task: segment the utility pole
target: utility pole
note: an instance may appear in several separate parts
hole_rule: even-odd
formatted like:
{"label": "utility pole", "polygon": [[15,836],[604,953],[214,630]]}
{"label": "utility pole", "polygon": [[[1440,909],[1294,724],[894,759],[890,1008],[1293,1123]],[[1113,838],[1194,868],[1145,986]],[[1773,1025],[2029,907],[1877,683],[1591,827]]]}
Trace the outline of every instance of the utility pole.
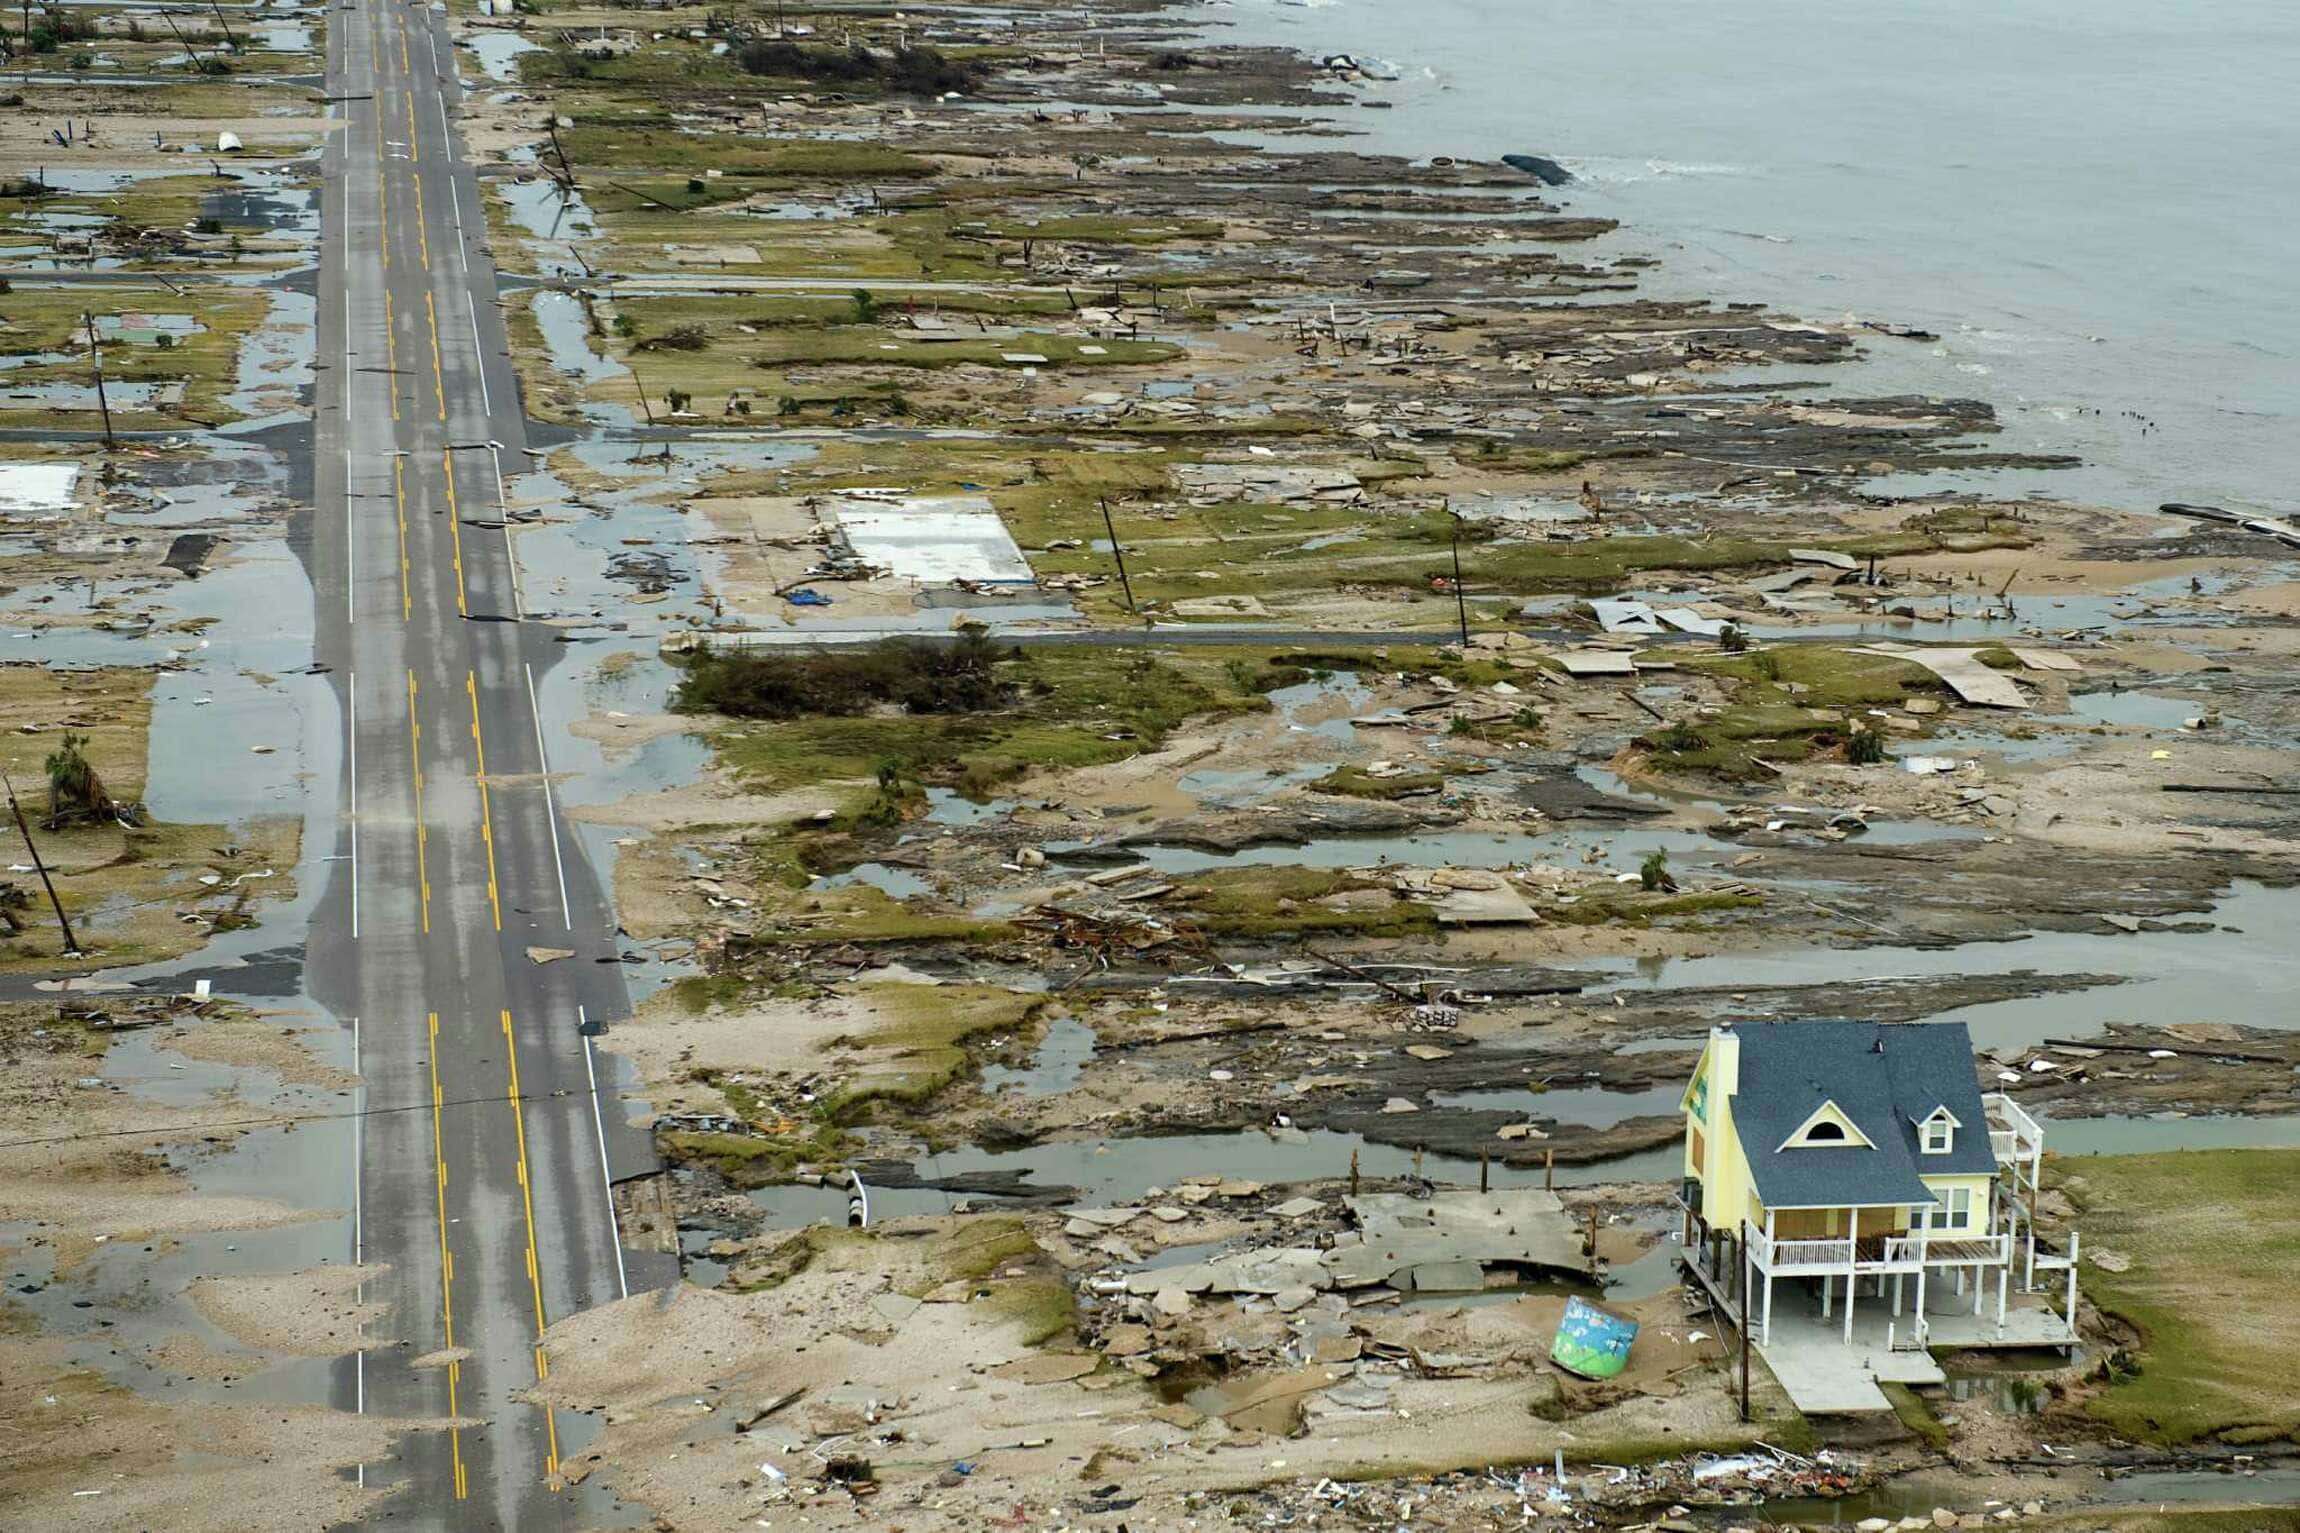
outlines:
{"label": "utility pole", "polygon": [[1459,545],[1461,518],[1452,509],[1449,502],[1446,508],[1451,522],[1451,543],[1454,592],[1456,596],[1460,641],[1466,653],[1470,638],[1467,619]]}
{"label": "utility pole", "polygon": [[83,320],[86,331],[95,389],[103,419],[105,445],[108,452],[114,450],[116,446],[101,367],[101,356],[91,312],[83,311]]}
{"label": "utility pole", "polygon": [[1747,1280],[1748,1262],[1746,1243],[1749,1228],[1745,1220],[1742,1225],[1742,1245],[1738,1255],[1741,1272],[1739,1316],[1740,1346],[1739,1369],[1739,1411],[1741,1422],[1751,1421],[1750,1395],[1751,1306]]}
{"label": "utility pole", "polygon": [[39,853],[13,789],[12,779],[0,772],[0,784],[4,784],[11,812],[55,913],[64,941],[64,957],[75,957],[81,954],[43,858]]}
{"label": "utility pole", "polygon": [[1107,497],[1097,495],[1104,520],[1114,560],[1130,612],[1138,612],[1118,540],[1115,533],[1114,524]]}

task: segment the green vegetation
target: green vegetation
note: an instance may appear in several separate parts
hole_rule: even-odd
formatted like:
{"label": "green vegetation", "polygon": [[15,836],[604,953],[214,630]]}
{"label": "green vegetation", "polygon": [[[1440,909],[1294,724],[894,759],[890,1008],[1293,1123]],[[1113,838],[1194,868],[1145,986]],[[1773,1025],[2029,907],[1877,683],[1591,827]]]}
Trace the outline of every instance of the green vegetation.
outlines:
{"label": "green vegetation", "polygon": [[1884,1380],[1879,1386],[1900,1422],[1930,1450],[1937,1453],[1946,1453],[1950,1443],[1950,1434],[1935,1414],[1927,1401],[1906,1384]]}
{"label": "green vegetation", "polygon": [[963,1045],[976,1035],[1019,1029],[1050,1003],[1047,996],[982,984],[919,985],[884,984],[859,987],[854,993],[872,1012],[871,1023],[832,1046],[864,1050],[864,1062],[842,1072],[842,1086],[825,1100],[824,1113],[831,1121],[843,1124],[867,1121],[871,1106],[881,1102],[915,1107],[931,1099],[973,1066]]}
{"label": "green vegetation", "polygon": [[1884,759],[1884,737],[1878,728],[1847,714],[1871,707],[1897,705],[1914,695],[1936,695],[1944,689],[1938,679],[1913,662],[1821,644],[1795,644],[1737,653],[1721,653],[1684,662],[1687,668],[1731,682],[1733,695],[1723,713],[1694,722],[1678,721],[1643,737],[1653,770],[1700,774],[1736,782],[1769,777],[1761,763],[1801,761],[1842,748],[1847,760],[1860,764]]}
{"label": "green vegetation", "polygon": [[2175,1445],[2234,1431],[2253,1437],[2260,1428],[2288,1435],[2300,1430],[2300,1397],[2290,1383],[2300,1371],[2300,1314],[2290,1301],[2291,1274],[2300,1263],[2300,1220],[2290,1192],[2300,1174],[2300,1149],[2232,1149],[2098,1158],[2063,1163],[2063,1190],[2077,1203],[2085,1251],[2115,1251],[2130,1261],[2123,1271],[2085,1263],[2080,1283],[2095,1305],[2138,1329],[2137,1370],[2120,1372],[2086,1407],[2092,1415],[2128,1437]]}
{"label": "green vegetation", "polygon": [[1442,790],[1447,780],[1445,774],[1439,771],[1400,772],[1394,775],[1376,775],[1356,765],[1343,765],[1307,785],[1313,790],[1331,794],[1379,800],[1393,800]]}
{"label": "green vegetation", "polygon": [[[32,398],[0,408],[0,424],[39,426],[57,430],[95,430],[102,417],[90,386],[86,315],[95,315],[112,415],[120,429],[152,429],[172,420],[220,424],[234,418],[222,401],[238,384],[238,355],[242,338],[266,320],[270,301],[261,291],[213,286],[175,290],[114,286],[34,287],[20,281],[0,299],[0,352],[33,358],[7,371],[10,389],[30,390],[45,384],[73,391],[56,404]],[[151,310],[192,316],[199,326],[170,346],[142,343],[100,328],[107,315]],[[145,390],[180,383],[184,391],[179,402],[145,401]]]}
{"label": "green vegetation", "polygon": [[734,56],[741,69],[750,75],[853,87],[862,86],[920,96],[970,92],[979,85],[986,71],[974,60],[948,57],[937,49],[924,46],[900,47],[880,54],[858,44],[847,48],[806,45],[780,39],[761,39],[745,45]]}
{"label": "green vegetation", "polygon": [[1000,661],[1017,658],[1020,651],[1001,651],[980,628],[967,630],[950,643],[902,638],[835,650],[699,651],[688,660],[677,686],[673,706],[683,713],[711,712],[746,719],[790,719],[808,715],[851,716],[887,704],[912,713],[960,713],[995,709],[1012,700],[1017,684],[999,671]]}
{"label": "green vegetation", "polygon": [[903,782],[952,786],[981,797],[1005,781],[1037,768],[1095,765],[1159,748],[1170,731],[1192,717],[1261,709],[1268,690],[1299,678],[1297,673],[1243,657],[1138,649],[1049,647],[999,659],[994,676],[1009,700],[998,706],[955,712],[798,717],[732,725],[714,734],[714,745],[746,785],[765,792],[830,782],[876,785],[887,767]]}
{"label": "green vegetation", "polygon": [[1367,936],[1430,935],[1437,930],[1434,910],[1425,903],[1392,897],[1388,880],[1373,872],[1299,866],[1241,864],[1175,878],[1176,893],[1158,907],[1176,920],[1185,920],[1205,936],[1221,938],[1266,938],[1285,934],[1331,932]]}
{"label": "green vegetation", "polygon": [[892,147],[849,140],[779,139],[752,135],[687,133],[665,119],[587,117],[559,133],[560,142],[579,172],[628,168],[686,175],[713,168],[734,175],[803,181],[918,178],[934,175],[932,162]]}

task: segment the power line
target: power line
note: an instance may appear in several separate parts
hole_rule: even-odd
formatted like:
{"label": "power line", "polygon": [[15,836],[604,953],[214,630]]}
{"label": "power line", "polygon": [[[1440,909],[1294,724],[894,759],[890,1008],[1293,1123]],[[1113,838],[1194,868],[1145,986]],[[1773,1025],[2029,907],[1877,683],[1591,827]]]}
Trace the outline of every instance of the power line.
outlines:
{"label": "power line", "polygon": [[[329,1121],[342,1121],[433,1110],[434,1104],[426,1100],[406,1104],[219,1120],[193,1120],[146,1127],[88,1131],[0,1140],[0,1150],[96,1139],[174,1135],[203,1130],[282,1127]],[[623,1100],[632,1094],[584,1088],[544,1093],[501,1094],[442,1100],[439,1109],[519,1102],[547,1103],[560,1100],[586,1101],[595,1096]]]}

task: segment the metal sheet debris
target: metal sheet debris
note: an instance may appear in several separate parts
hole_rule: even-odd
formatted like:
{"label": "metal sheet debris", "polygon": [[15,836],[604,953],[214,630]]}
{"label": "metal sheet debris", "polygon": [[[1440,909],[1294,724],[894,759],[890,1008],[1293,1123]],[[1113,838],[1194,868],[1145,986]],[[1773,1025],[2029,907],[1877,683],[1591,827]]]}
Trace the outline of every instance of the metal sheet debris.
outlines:
{"label": "metal sheet debris", "polygon": [[2028,708],[2033,702],[2012,679],[1978,661],[1975,649],[1966,648],[1871,645],[1862,647],[1861,651],[1910,661],[1932,671],[1966,703],[1981,706],[2007,708]]}

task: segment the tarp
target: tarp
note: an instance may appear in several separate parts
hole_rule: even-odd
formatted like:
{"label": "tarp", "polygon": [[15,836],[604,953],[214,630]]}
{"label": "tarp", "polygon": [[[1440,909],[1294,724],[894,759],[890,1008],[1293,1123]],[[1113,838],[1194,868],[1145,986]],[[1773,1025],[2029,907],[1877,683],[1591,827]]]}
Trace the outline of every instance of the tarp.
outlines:
{"label": "tarp", "polygon": [[1569,1299],[1554,1337],[1551,1360],[1564,1369],[1590,1379],[1608,1379],[1618,1376],[1627,1365],[1633,1342],[1639,1328],[1637,1323],[1614,1316],[1574,1296]]}

